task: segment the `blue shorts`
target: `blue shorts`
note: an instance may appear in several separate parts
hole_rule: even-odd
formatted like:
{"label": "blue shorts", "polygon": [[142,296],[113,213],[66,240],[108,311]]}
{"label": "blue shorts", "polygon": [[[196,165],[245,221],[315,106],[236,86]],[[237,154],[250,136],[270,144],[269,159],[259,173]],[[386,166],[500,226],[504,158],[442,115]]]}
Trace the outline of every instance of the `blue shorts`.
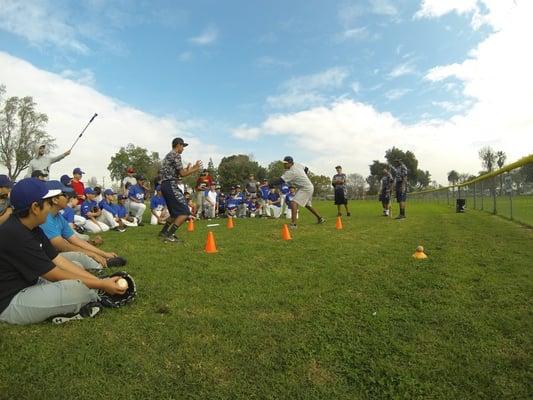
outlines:
{"label": "blue shorts", "polygon": [[190,211],[187,202],[183,193],[182,193],[175,180],[166,180],[161,183],[161,190],[171,217],[176,218],[182,215],[190,216]]}
{"label": "blue shorts", "polygon": [[390,196],[387,194],[389,193],[385,194],[381,193],[379,197],[379,201],[383,202],[384,203],[389,203],[390,201]]}
{"label": "blue shorts", "polygon": [[407,197],[407,195],[406,191],[397,189],[396,192],[396,198],[398,203],[401,202],[405,202]]}

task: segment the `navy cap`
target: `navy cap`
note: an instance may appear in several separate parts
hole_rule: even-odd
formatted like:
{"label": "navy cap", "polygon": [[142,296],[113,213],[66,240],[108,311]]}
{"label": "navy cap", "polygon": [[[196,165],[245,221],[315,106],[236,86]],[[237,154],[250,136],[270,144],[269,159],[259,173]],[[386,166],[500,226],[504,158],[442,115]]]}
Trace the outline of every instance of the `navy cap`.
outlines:
{"label": "navy cap", "polygon": [[86,195],[89,194],[94,194],[92,195],[96,194],[94,190],[92,188],[88,187],[86,188],[85,188],[84,192]]}
{"label": "navy cap", "polygon": [[161,185],[157,185],[155,189],[157,191],[161,191]]}
{"label": "navy cap", "polygon": [[107,189],[102,193],[106,196],[111,195],[115,195],[116,193],[111,189]]}
{"label": "navy cap", "polygon": [[71,187],[66,186],[59,181],[55,180],[44,182],[48,190],[59,190],[64,193],[70,193],[74,191]]}
{"label": "navy cap", "polygon": [[284,156],[283,163],[294,163],[294,161],[292,157],[290,156],[286,156],[285,158]]}
{"label": "navy cap", "polygon": [[84,172],[78,167],[73,170],[73,174],[79,174],[81,175],[86,173]]}
{"label": "navy cap", "polygon": [[13,185],[12,181],[10,179],[7,175],[2,175],[4,174],[0,175],[0,187],[6,187],[11,188]]}
{"label": "navy cap", "polygon": [[25,178],[18,182],[13,188],[10,195],[10,200],[11,204],[15,210],[20,210],[29,208],[33,203],[43,199],[45,199],[57,196],[61,194],[61,190],[48,190],[46,184],[41,180],[34,178]]}
{"label": "navy cap", "polygon": [[175,147],[179,144],[184,146],[184,147],[188,146],[188,143],[185,143],[183,139],[178,137],[178,138],[173,139],[172,144],[173,149]]}
{"label": "navy cap", "polygon": [[63,185],[68,186],[70,186],[70,181],[71,183],[72,178],[65,174],[60,177],[60,181]]}
{"label": "navy cap", "polygon": [[142,175],[137,175],[136,178],[138,181],[142,181],[146,180],[144,176]]}

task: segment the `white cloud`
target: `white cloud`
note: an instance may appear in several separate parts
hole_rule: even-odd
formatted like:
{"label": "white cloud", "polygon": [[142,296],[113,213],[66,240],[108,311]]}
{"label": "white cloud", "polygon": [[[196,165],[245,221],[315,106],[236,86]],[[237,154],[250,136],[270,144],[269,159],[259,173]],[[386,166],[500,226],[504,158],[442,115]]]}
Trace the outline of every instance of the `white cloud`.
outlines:
{"label": "white cloud", "polygon": [[432,101],[432,105],[444,109],[445,111],[452,112],[459,112],[466,109],[467,108],[471,105],[471,101],[466,101],[459,103],[455,103],[448,101]]}
{"label": "white cloud", "polygon": [[379,15],[395,16],[399,13],[398,12],[397,8],[393,5],[391,1],[387,0],[371,0],[370,4],[371,6],[372,12]]}
{"label": "white cloud", "polygon": [[352,91],[356,94],[360,92],[361,88],[360,82],[354,81],[351,86]]}
{"label": "white cloud", "polygon": [[85,54],[89,52],[89,48],[81,39],[77,28],[68,22],[68,16],[59,8],[46,1],[29,0],[21,1],[0,0],[0,28],[6,31],[24,38],[34,45],[53,45],[67,50],[76,52],[81,54]]}
{"label": "white cloud", "polygon": [[275,108],[302,108],[314,106],[322,104],[328,100],[327,92],[341,87],[349,76],[349,72],[346,68],[340,67],[333,67],[322,72],[293,78],[288,80],[281,85],[281,94],[267,97],[266,101],[268,106]]}
{"label": "white cloud", "polygon": [[232,130],[232,136],[239,139],[245,140],[249,140],[251,141],[256,139],[260,136],[261,132],[260,128],[254,127],[249,127],[245,124],[244,124],[240,126],[239,127]]}
{"label": "white cloud", "polygon": [[386,92],[384,95],[388,100],[392,101],[397,100],[404,96],[411,91],[411,89],[403,88],[396,88],[398,89],[393,89]]}
{"label": "white cloud", "polygon": [[396,66],[388,75],[391,78],[397,78],[405,75],[412,74],[416,73],[416,69],[414,65],[413,65],[411,61],[407,61],[409,62],[406,62]]}
{"label": "white cloud", "polygon": [[344,30],[338,37],[338,40],[342,41],[345,40],[360,40],[369,37],[369,32],[367,28],[365,27],[360,27],[356,28],[352,28]]}
{"label": "white cloud", "polygon": [[204,29],[204,30],[201,34],[195,37],[190,38],[189,41],[190,42],[197,45],[204,46],[213,44],[217,39],[219,34],[218,35],[218,30],[215,26],[211,25]]}
{"label": "white cloud", "polygon": [[455,12],[459,14],[463,14],[475,11],[477,8],[477,0],[448,0],[444,1],[440,0],[423,0],[420,8],[415,15],[415,18],[436,17],[440,17],[451,12]]}
{"label": "white cloud", "polygon": [[82,167],[87,173],[88,177],[95,176],[100,181],[104,175],[109,183],[107,167],[111,158],[121,147],[131,143],[159,153],[163,157],[170,149],[170,144],[173,137],[182,136],[191,144],[184,154],[184,161],[194,161],[201,158],[207,164],[206,155],[211,156],[215,162],[223,157],[215,146],[200,141],[193,132],[202,124],[196,120],[179,120],[173,117],[158,117],[124,104],[100,93],[92,88],[62,76],[39,69],[25,61],[0,51],[0,75],[7,88],[7,96],[32,96],[36,102],[38,110],[47,114],[50,119],[46,129],[56,140],[58,151],[64,151],[70,147],[91,116],[96,112],[98,116],[87,130],[74,149],[72,155],[51,167],[51,178],[57,178],[64,173],[69,173],[76,167]]}
{"label": "white cloud", "polygon": [[83,85],[94,87],[96,83],[95,75],[93,71],[87,68],[83,68],[85,69],[77,70],[66,69],[61,71],[60,75],[65,78],[72,80]]}
{"label": "white cloud", "polygon": [[446,184],[446,172],[453,169],[463,172],[475,173],[481,169],[478,154],[479,148],[488,144],[506,153],[510,162],[533,152],[533,115],[530,108],[533,103],[533,54],[529,50],[529,38],[533,37],[533,26],[530,22],[530,17],[533,13],[533,2],[521,1],[511,9],[492,8],[490,2],[485,2],[490,20],[498,22],[499,30],[491,34],[473,50],[469,54],[466,60],[449,65],[437,66],[427,72],[426,79],[455,91],[458,87],[457,82],[461,83],[463,100],[456,103],[435,102],[434,105],[462,113],[443,120],[434,119],[411,124],[403,123],[392,114],[380,111],[372,106],[347,99],[297,112],[289,112],[268,117],[259,128],[268,134],[286,138],[281,143],[287,148],[297,148],[301,154],[309,154],[303,161],[318,173],[331,174],[331,166],[341,163],[345,170],[368,175],[368,164],[375,159],[383,159],[385,150],[393,146],[413,151],[419,160],[419,168],[430,171],[434,179]]}

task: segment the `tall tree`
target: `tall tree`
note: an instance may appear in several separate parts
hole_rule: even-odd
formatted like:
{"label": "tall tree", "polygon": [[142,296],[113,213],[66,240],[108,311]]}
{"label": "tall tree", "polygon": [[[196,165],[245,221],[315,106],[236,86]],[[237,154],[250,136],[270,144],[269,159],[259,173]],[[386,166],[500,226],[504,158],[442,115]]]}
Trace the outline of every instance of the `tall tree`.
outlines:
{"label": "tall tree", "polygon": [[36,110],[36,104],[32,97],[12,97],[5,99],[6,90],[3,84],[0,88],[0,163],[6,167],[10,178],[15,181],[20,173],[27,168],[31,160],[36,154],[36,144],[45,144],[49,148],[54,148],[54,139],[46,133],[45,128],[48,119],[47,115]]}
{"label": "tall tree", "polygon": [[240,155],[232,155],[228,157],[224,157],[221,161],[218,167],[218,174],[221,186],[226,190],[231,186],[237,184],[243,184],[248,178],[250,174],[254,174],[258,179],[262,176],[266,175],[266,170],[255,161],[251,160],[249,155]]}
{"label": "tall tree", "polygon": [[267,173],[266,177],[269,181],[270,180],[278,178],[282,175],[284,171],[283,162],[278,160],[270,163],[267,168]]}
{"label": "tall tree", "polygon": [[210,157],[208,162],[207,169],[209,173],[213,180],[213,182],[218,182],[218,173],[217,169],[214,165],[212,158]]}
{"label": "tall tree", "polygon": [[428,170],[424,171],[419,169],[417,171],[417,183],[416,185],[417,189],[421,190],[425,189],[430,185],[431,179],[431,175]]}
{"label": "tall tree", "polygon": [[346,180],[346,186],[348,198],[353,199],[364,199],[366,188],[366,184],[365,180],[362,175],[356,173],[352,173],[347,175]]}
{"label": "tall tree", "polygon": [[329,194],[332,193],[333,189],[331,185],[331,178],[323,175],[316,175],[309,171],[308,176],[314,187],[314,191],[313,195],[317,197],[324,197]]}
{"label": "tall tree", "polygon": [[156,176],[160,166],[159,156],[157,152],[148,153],[148,150],[134,145],[130,143],[125,147],[121,147],[119,151],[113,156],[111,158],[111,162],[107,167],[113,180],[122,181],[126,174],[126,169],[129,167],[133,167],[137,174],[141,174],[151,181]]}
{"label": "tall tree", "polygon": [[494,170],[494,166],[497,160],[497,156],[493,149],[489,146],[485,146],[479,150],[479,156],[482,162],[483,167],[486,172],[490,172]]}
{"label": "tall tree", "polygon": [[448,172],[447,178],[449,183],[452,185],[455,185],[459,180],[460,176],[458,172],[454,170]]}
{"label": "tall tree", "polygon": [[[499,169],[501,169],[504,165],[507,157],[505,152],[504,152],[500,150],[496,152],[496,163]],[[499,174],[500,186],[500,196],[504,195],[503,194],[504,189],[503,184],[503,174]]]}
{"label": "tall tree", "polygon": [[377,194],[380,189],[380,183],[383,173],[383,169],[388,167],[388,165],[377,160],[373,160],[373,163],[369,167],[370,171],[370,175],[366,179],[367,184],[368,182],[369,187],[368,194]]}
{"label": "tall tree", "polygon": [[402,161],[408,169],[408,183],[412,186],[416,186],[418,182],[418,161],[415,156],[413,152],[409,151],[403,151],[395,147],[393,147],[385,152],[385,157],[388,163],[389,164],[393,165],[394,160],[398,159]]}

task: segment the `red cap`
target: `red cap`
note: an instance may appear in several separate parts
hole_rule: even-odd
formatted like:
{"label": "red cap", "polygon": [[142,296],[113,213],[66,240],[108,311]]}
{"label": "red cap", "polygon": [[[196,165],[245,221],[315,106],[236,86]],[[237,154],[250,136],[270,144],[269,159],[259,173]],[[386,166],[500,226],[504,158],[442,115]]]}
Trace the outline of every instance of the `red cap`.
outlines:
{"label": "red cap", "polygon": [[133,173],[136,171],[132,168],[130,166],[127,170],[128,173]]}

